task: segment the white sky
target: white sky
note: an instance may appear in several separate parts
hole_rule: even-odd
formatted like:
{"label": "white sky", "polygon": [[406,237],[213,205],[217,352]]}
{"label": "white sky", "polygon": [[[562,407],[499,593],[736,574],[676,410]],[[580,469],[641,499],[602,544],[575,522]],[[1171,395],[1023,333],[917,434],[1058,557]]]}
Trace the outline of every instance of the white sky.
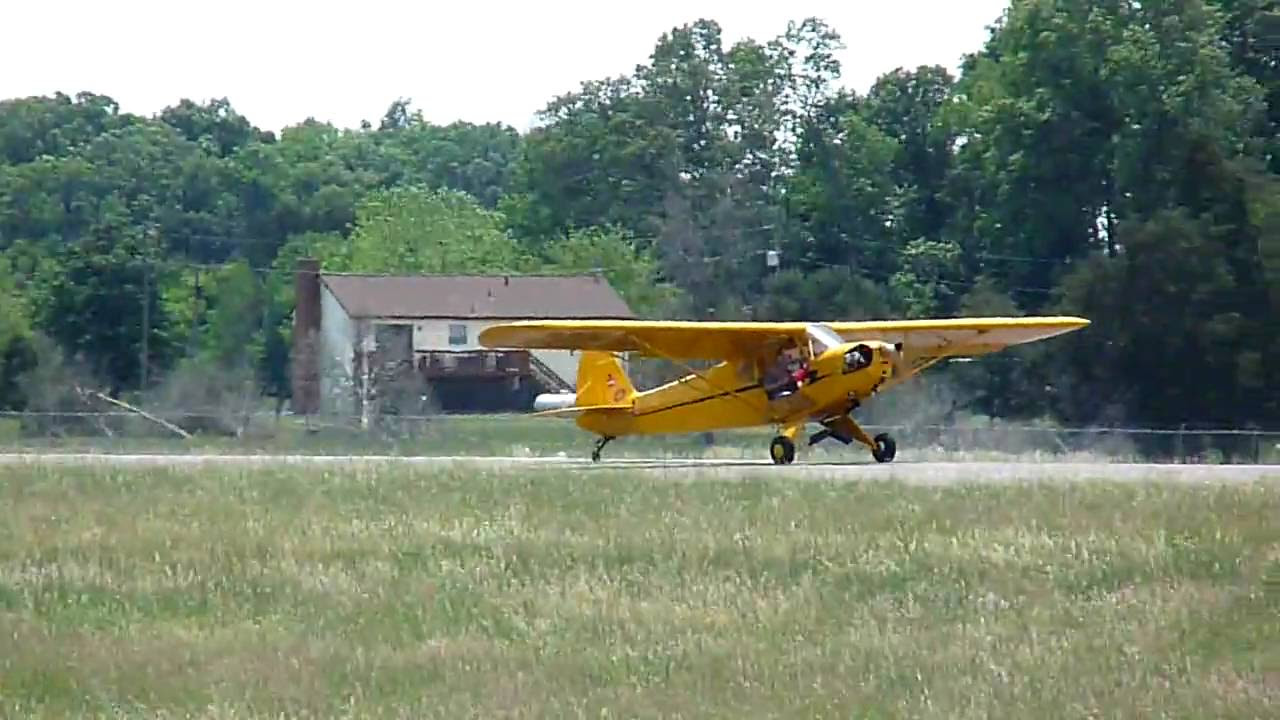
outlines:
{"label": "white sky", "polygon": [[615,2],[580,0],[543,0],[536,2],[395,2],[388,0],[286,2],[282,0],[3,0],[0,22],[0,98],[88,91],[115,97],[124,110],[149,116],[185,97],[198,101],[224,96],[256,126],[273,130],[313,117],[353,128],[366,118],[375,124],[396,97],[409,97],[432,123],[502,121],[524,131],[535,113],[556,95],[576,90],[582,81],[629,73],[646,61],[661,33],[702,17],[716,20],[723,28],[725,47],[744,36],[764,41],[783,32],[788,21],[820,16],[841,34],[847,47],[842,56],[844,83],[863,92],[879,75],[895,68],[937,63],[955,69],[964,53],[978,50],[1009,0],[798,0],[787,2],[737,0],[650,0]]}

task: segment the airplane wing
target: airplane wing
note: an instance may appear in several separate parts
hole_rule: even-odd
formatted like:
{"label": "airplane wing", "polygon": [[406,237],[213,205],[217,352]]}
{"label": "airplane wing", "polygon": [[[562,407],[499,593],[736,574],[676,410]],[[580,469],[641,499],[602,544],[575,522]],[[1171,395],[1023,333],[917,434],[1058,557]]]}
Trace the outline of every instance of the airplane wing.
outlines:
{"label": "airplane wing", "polygon": [[902,343],[904,354],[910,358],[928,360],[946,357],[981,355],[1002,350],[1010,346],[1038,341],[1077,330],[1091,324],[1087,319],[1067,316],[1005,317],[929,319],[894,321],[836,322],[825,324],[848,341],[863,340],[879,340],[891,343]]}
{"label": "airplane wing", "polygon": [[756,355],[771,344],[780,344],[791,338],[799,342],[804,336],[806,323],[710,322],[685,321],[581,320],[539,320],[507,323],[486,328],[479,335],[479,344],[489,347],[545,349],[592,350],[611,352],[632,352],[675,359],[727,360]]}
{"label": "airplane wing", "polygon": [[[506,323],[489,327],[479,334],[480,344],[493,348],[557,349],[632,352],[675,359],[735,360],[754,356],[789,339],[802,343],[812,322],[721,322],[610,320],[537,320]],[[970,318],[822,323],[848,341],[864,339],[903,343],[904,354],[915,359],[962,355],[976,355],[1069,332],[1087,326],[1090,321],[1074,317],[1027,317],[1023,318]]]}

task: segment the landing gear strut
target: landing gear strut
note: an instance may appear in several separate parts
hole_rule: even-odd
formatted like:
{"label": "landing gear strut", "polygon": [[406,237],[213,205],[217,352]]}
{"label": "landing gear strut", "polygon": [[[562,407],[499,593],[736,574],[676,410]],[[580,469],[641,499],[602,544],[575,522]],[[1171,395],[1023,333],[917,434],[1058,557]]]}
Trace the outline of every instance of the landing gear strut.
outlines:
{"label": "landing gear strut", "polygon": [[888,433],[881,433],[872,438],[846,414],[821,422],[824,428],[810,437],[809,444],[813,445],[829,438],[833,438],[847,445],[856,440],[869,448],[874,459],[881,464],[892,461],[896,455],[896,442]]}
{"label": "landing gear strut", "polygon": [[591,457],[593,462],[599,462],[601,458],[601,453],[603,449],[608,443],[615,438],[612,436],[603,436],[595,442]]}

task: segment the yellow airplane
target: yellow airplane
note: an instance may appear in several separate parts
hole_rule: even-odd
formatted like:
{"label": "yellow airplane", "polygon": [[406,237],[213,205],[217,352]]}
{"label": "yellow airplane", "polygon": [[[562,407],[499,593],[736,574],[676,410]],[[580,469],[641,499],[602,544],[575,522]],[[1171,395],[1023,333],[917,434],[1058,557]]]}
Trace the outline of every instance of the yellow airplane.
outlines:
{"label": "yellow airplane", "polygon": [[[890,462],[896,455],[896,441],[886,433],[872,438],[850,417],[862,402],[947,358],[977,356],[1067,333],[1087,326],[1090,321],[1075,317],[1023,317],[815,323],[797,322],[723,322],[608,320],[552,320],[522,321],[493,325],[480,333],[479,342],[488,348],[580,350],[576,392],[538,395],[535,415],[576,417],[577,426],[598,435],[591,459],[598,462],[605,444],[627,435],[689,433],[775,424],[779,432],[769,445],[773,463],[790,464],[796,457],[795,437],[811,422],[823,427],[808,439],[810,446],[831,437],[847,445],[855,440],[867,446],[877,462]],[[665,358],[683,367],[689,375],[647,391],[637,391],[617,360],[621,352]],[[720,361],[706,371],[697,371],[685,363],[690,360]]]}

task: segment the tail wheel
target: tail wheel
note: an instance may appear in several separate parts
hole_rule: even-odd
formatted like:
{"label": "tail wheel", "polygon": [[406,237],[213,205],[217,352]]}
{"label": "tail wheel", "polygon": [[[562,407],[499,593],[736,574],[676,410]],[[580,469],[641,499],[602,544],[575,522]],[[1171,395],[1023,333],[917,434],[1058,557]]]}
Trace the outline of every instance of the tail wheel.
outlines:
{"label": "tail wheel", "polygon": [[591,457],[593,462],[599,462],[601,458],[602,449],[615,438],[611,436],[603,436],[596,441]]}
{"label": "tail wheel", "polygon": [[775,464],[789,464],[794,461],[796,452],[796,447],[793,441],[789,438],[780,434],[774,438],[770,445],[770,454],[772,459]]}
{"label": "tail wheel", "polygon": [[872,451],[873,456],[876,461],[882,463],[886,463],[892,461],[896,454],[896,442],[888,433],[882,433],[874,437],[875,447]]}

